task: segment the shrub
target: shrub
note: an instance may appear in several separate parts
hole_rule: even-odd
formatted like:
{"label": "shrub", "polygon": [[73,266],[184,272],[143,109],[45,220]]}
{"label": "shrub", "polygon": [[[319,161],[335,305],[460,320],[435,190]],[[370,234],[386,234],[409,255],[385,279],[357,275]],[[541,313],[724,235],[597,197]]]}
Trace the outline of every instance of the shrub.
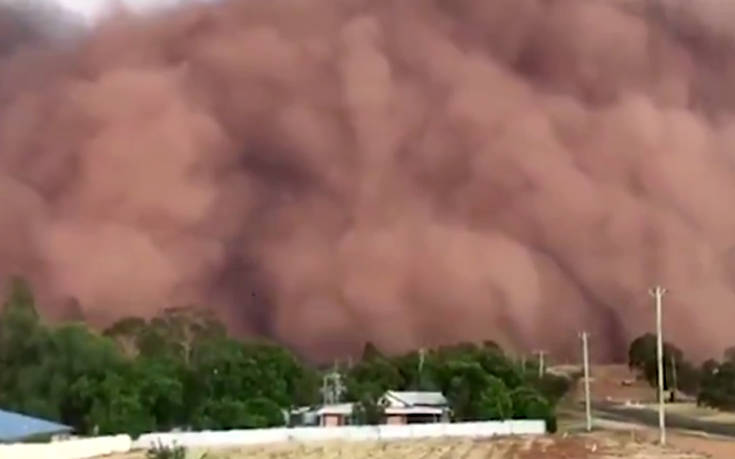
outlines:
{"label": "shrub", "polygon": [[164,445],[159,439],[158,443],[146,451],[146,459],[186,459],[186,448],[183,446],[174,444],[172,445]]}

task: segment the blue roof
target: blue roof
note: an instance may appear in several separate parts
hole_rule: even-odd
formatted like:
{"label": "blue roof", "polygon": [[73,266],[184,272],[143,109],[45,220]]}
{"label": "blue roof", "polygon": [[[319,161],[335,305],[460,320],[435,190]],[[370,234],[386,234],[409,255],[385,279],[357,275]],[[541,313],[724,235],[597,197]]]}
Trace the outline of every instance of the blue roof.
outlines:
{"label": "blue roof", "polygon": [[11,412],[0,410],[0,442],[14,441],[21,440],[36,436],[69,432],[73,430],[71,427],[64,425]]}

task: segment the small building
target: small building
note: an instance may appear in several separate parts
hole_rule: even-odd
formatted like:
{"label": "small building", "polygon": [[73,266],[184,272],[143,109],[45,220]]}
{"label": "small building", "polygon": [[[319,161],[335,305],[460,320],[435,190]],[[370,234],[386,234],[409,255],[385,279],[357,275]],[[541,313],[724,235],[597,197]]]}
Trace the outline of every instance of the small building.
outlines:
{"label": "small building", "polygon": [[317,425],[325,427],[343,426],[351,424],[352,416],[353,418],[354,404],[352,403],[341,403],[343,404],[325,405],[318,409],[315,413],[316,415]]}
{"label": "small building", "polygon": [[17,442],[35,439],[58,439],[71,433],[74,430],[69,426],[8,411],[0,410],[0,442]]}
{"label": "small building", "polygon": [[352,422],[354,407],[354,403],[341,403],[339,404],[333,404],[316,407],[302,407],[291,410],[288,415],[288,425],[292,427],[299,426],[321,426],[325,427],[350,425]]}
{"label": "small building", "polygon": [[309,426],[317,426],[319,422],[316,414],[317,408],[310,406],[305,406],[293,409],[288,412],[286,424],[290,427]]}
{"label": "small building", "polygon": [[449,422],[451,411],[447,400],[441,392],[408,392],[388,391],[381,398],[379,402],[383,408],[385,421],[386,424],[401,424],[424,423]]}

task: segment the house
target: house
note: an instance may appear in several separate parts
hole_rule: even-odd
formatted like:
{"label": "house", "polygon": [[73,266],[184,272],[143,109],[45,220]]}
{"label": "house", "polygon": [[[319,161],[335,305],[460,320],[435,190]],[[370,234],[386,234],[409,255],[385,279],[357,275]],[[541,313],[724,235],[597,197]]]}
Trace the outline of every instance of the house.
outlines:
{"label": "house", "polygon": [[387,391],[379,401],[384,410],[385,424],[400,424],[446,422],[450,422],[450,415],[451,411],[447,400],[441,392],[409,392]]}
{"label": "house", "polygon": [[289,414],[289,420],[288,425],[293,426],[321,426],[325,427],[336,426],[342,426],[351,424],[352,420],[354,405],[353,403],[341,403],[337,404],[324,405],[317,408],[303,407],[293,410]]}
{"label": "house", "polygon": [[353,414],[354,404],[352,403],[341,403],[343,404],[326,405],[316,410],[317,425],[327,427],[350,425]]}
{"label": "house", "polygon": [[[447,400],[441,392],[410,392],[388,391],[377,401],[383,412],[383,423],[390,424],[401,424],[450,422],[451,411]],[[288,413],[288,426],[317,426],[330,427],[350,425],[355,422],[355,403],[340,403],[338,404],[327,404],[315,408],[309,407],[303,407],[292,410]]]}
{"label": "house", "polygon": [[15,442],[39,438],[52,438],[71,433],[73,429],[68,426],[8,411],[0,410],[0,442]]}

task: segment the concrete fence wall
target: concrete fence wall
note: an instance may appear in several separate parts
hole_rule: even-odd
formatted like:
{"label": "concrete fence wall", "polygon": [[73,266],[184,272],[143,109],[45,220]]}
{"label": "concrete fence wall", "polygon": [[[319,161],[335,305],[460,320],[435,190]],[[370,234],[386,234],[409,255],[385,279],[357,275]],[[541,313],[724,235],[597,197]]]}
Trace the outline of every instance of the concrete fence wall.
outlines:
{"label": "concrete fence wall", "polygon": [[124,453],[134,449],[146,449],[158,445],[173,446],[222,448],[273,443],[325,441],[337,440],[346,441],[371,441],[449,437],[486,437],[512,435],[540,435],[546,432],[545,422],[541,420],[514,420],[504,421],[468,423],[365,426],[283,428],[248,430],[191,432],[181,433],[154,433],[142,435],[134,441],[127,435],[81,439],[72,439],[49,443],[0,445],[0,459],[85,459],[117,453]]}
{"label": "concrete fence wall", "polygon": [[126,435],[65,440],[48,443],[37,443],[0,445],[0,458],[5,459],[81,459],[92,458],[117,453],[125,453],[131,450],[132,444],[131,436]]}
{"label": "concrete fence wall", "polygon": [[167,445],[179,445],[189,447],[221,447],[290,442],[329,441],[333,440],[352,441],[371,441],[447,437],[487,437],[509,435],[540,435],[546,433],[546,426],[544,420],[512,420],[504,421],[465,423],[362,426],[326,427],[310,427],[201,432],[171,433],[155,433],[143,435],[133,443],[133,449],[146,449],[158,444]]}

